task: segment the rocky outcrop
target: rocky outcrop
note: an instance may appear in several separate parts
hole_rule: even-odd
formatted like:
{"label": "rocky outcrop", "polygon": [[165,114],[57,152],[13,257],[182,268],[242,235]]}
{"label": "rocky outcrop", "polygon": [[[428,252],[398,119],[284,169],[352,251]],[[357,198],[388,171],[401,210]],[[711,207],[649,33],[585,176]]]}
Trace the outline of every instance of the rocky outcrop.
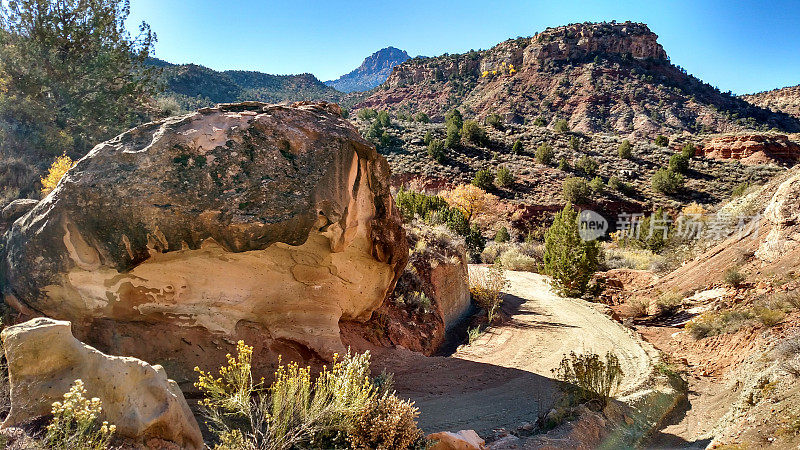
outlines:
{"label": "rocky outcrop", "polygon": [[[800,172],[797,173],[779,185],[765,210],[762,225],[769,231],[755,253],[756,257],[764,261],[771,262],[784,258],[800,248]],[[795,260],[795,265],[799,264]]]}
{"label": "rocky outcrop", "polygon": [[54,401],[60,400],[76,380],[82,380],[89,398],[98,397],[102,403],[101,419],[117,426],[116,435],[143,443],[152,438],[170,441],[186,449],[204,449],[201,432],[195,419],[176,383],[169,379],[161,366],[152,366],[136,358],[110,356],[80,342],[71,335],[69,322],[38,318],[22,324],[9,327],[2,332],[2,340],[8,364],[12,398],[11,410],[3,423],[2,428],[18,426],[50,413]]}
{"label": "rocky outcrop", "polygon": [[702,146],[702,153],[707,157],[719,159],[731,159],[740,160],[745,164],[762,164],[770,162],[793,162],[800,159],[800,144],[790,140],[786,135],[776,134],[738,134],[713,137]]}
{"label": "rocky outcrop", "polygon": [[578,60],[600,54],[614,54],[632,57],[638,59],[650,59],[667,60],[667,55],[663,48],[657,41],[658,36],[649,30],[647,25],[641,23],[625,22],[623,23],[603,23],[599,24],[587,23],[573,24],[547,29],[533,38],[533,44],[526,51],[525,58],[526,62],[543,63],[554,60]]}
{"label": "rocky outcrop", "polygon": [[427,439],[435,442],[430,450],[481,450],[485,448],[485,441],[473,430],[462,430],[456,433],[450,432],[439,432],[428,435]]}
{"label": "rocky outcrop", "polygon": [[193,366],[212,367],[221,363],[238,338],[256,346],[257,362],[266,364],[278,355],[325,359],[344,350],[340,337],[339,320],[364,321],[387,299],[409,256],[400,217],[389,192],[387,163],[340,115],[338,105],[301,103],[283,107],[252,102],[225,105],[140,126],[94,148],[70,170],[55,190],[13,225],[6,237],[6,254],[2,261],[3,293],[8,304],[20,304],[40,314],[72,321],[78,337],[107,352],[141,357],[163,364],[180,382],[191,382]]}

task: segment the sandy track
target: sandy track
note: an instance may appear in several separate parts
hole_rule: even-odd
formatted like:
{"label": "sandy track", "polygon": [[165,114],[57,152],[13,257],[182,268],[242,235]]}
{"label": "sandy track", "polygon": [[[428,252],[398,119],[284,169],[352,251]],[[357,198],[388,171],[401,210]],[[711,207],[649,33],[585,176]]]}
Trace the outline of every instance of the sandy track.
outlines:
{"label": "sandy track", "polygon": [[[552,371],[560,362],[564,354],[592,352],[602,354],[611,351],[618,355],[625,374],[619,395],[635,391],[649,376],[657,352],[636,335],[584,301],[562,298],[552,292],[545,276],[524,272],[506,272],[509,283],[502,311],[512,317],[501,326],[491,328],[469,347],[463,346],[451,357],[428,357],[402,350],[376,354],[374,363],[378,370],[384,367],[395,374],[396,389],[400,395],[412,398],[420,409],[420,425],[426,431],[470,429],[485,433],[499,427],[512,429],[526,422],[534,422],[539,414],[550,409],[558,396],[557,386],[552,377]],[[470,270],[483,270],[477,266]]]}

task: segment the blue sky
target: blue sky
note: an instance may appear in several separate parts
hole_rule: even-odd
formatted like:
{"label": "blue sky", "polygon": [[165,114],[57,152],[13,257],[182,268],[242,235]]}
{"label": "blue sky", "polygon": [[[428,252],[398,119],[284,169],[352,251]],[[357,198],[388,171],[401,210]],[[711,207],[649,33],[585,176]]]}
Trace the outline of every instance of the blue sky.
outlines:
{"label": "blue sky", "polygon": [[741,94],[800,84],[800,1],[601,1],[526,1],[504,2],[487,0],[435,1],[342,1],[164,0],[131,0],[130,27],[144,19],[157,32],[156,56],[174,63],[192,62],[219,70],[240,69],[282,74],[309,72],[324,80],[335,78],[357,67],[366,56],[381,48],[391,45],[406,50],[411,55],[435,55],[487,48],[508,38],[533,35],[547,27],[582,21],[629,20],[646,22],[656,34],[673,62],[712,85]]}

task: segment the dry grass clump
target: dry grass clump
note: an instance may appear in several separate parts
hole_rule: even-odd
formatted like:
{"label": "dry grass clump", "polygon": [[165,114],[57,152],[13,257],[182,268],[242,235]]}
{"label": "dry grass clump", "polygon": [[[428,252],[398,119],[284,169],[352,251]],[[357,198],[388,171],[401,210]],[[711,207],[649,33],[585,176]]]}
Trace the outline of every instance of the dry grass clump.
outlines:
{"label": "dry grass clump", "polygon": [[323,370],[316,379],[312,380],[310,368],[303,368],[295,363],[280,365],[275,373],[275,381],[266,389],[262,380],[254,382],[251,371],[252,348],[239,340],[236,357],[228,355],[228,364],[220,369],[218,375],[196,369],[200,377],[195,385],[205,396],[201,403],[209,425],[215,435],[217,449],[342,448],[346,447],[400,449],[422,440],[422,435],[416,424],[417,411],[412,402],[400,400],[386,389],[379,389],[369,378],[370,369],[369,352],[362,354],[347,354],[340,361],[335,354],[332,366]]}
{"label": "dry grass clump", "polygon": [[501,266],[506,270],[538,272],[543,261],[544,248],[542,244],[534,242],[518,243],[499,243],[496,242],[488,244],[481,254],[481,262],[488,264],[495,264]]}
{"label": "dry grass clump", "polygon": [[782,340],[776,344],[772,351],[772,356],[778,363],[780,368],[795,377],[800,377],[800,334],[789,337]]}
{"label": "dry grass clump", "polygon": [[604,249],[605,257],[605,266],[611,269],[625,268],[639,270],[652,270],[664,262],[664,257],[645,249],[621,248],[614,246],[608,246]]}
{"label": "dry grass clump", "polygon": [[635,318],[644,317],[648,315],[649,303],[649,299],[638,297],[630,298],[626,303],[630,315]]}
{"label": "dry grass clump", "polygon": [[658,309],[658,315],[664,316],[673,314],[681,307],[683,300],[683,296],[674,292],[667,292],[660,295],[656,301],[656,305]]}
{"label": "dry grass clump", "polygon": [[507,283],[503,269],[498,267],[488,267],[490,268],[470,269],[469,274],[469,290],[474,301],[482,308],[486,311],[488,322],[491,324],[499,307],[502,303],[502,291],[505,287]]}
{"label": "dry grass clump", "polygon": [[735,309],[707,312],[692,320],[686,324],[686,328],[696,339],[723,334],[734,333],[746,326],[755,326],[772,327],[782,322],[786,318],[786,313],[794,308],[791,303],[785,301],[783,297],[777,296],[769,298],[762,298]]}

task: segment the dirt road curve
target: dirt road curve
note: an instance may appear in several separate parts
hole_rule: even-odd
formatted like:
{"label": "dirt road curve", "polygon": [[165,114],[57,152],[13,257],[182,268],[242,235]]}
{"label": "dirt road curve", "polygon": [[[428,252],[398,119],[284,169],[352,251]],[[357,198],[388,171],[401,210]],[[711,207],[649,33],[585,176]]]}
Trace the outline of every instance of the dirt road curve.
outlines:
{"label": "dirt road curve", "polygon": [[474,429],[480,433],[499,427],[512,429],[524,423],[535,421],[540,413],[551,408],[558,394],[551,370],[557,366],[564,354],[590,352],[602,354],[612,350],[619,358],[625,374],[620,395],[633,391],[648,378],[656,352],[633,333],[583,301],[562,298],[552,292],[545,276],[524,272],[506,272],[510,284],[502,310],[512,318],[502,326],[491,328],[469,347],[462,346],[452,357],[424,357],[405,350],[376,355],[375,365],[394,372],[396,388],[400,395],[412,398],[420,409],[420,424],[425,431]]}

